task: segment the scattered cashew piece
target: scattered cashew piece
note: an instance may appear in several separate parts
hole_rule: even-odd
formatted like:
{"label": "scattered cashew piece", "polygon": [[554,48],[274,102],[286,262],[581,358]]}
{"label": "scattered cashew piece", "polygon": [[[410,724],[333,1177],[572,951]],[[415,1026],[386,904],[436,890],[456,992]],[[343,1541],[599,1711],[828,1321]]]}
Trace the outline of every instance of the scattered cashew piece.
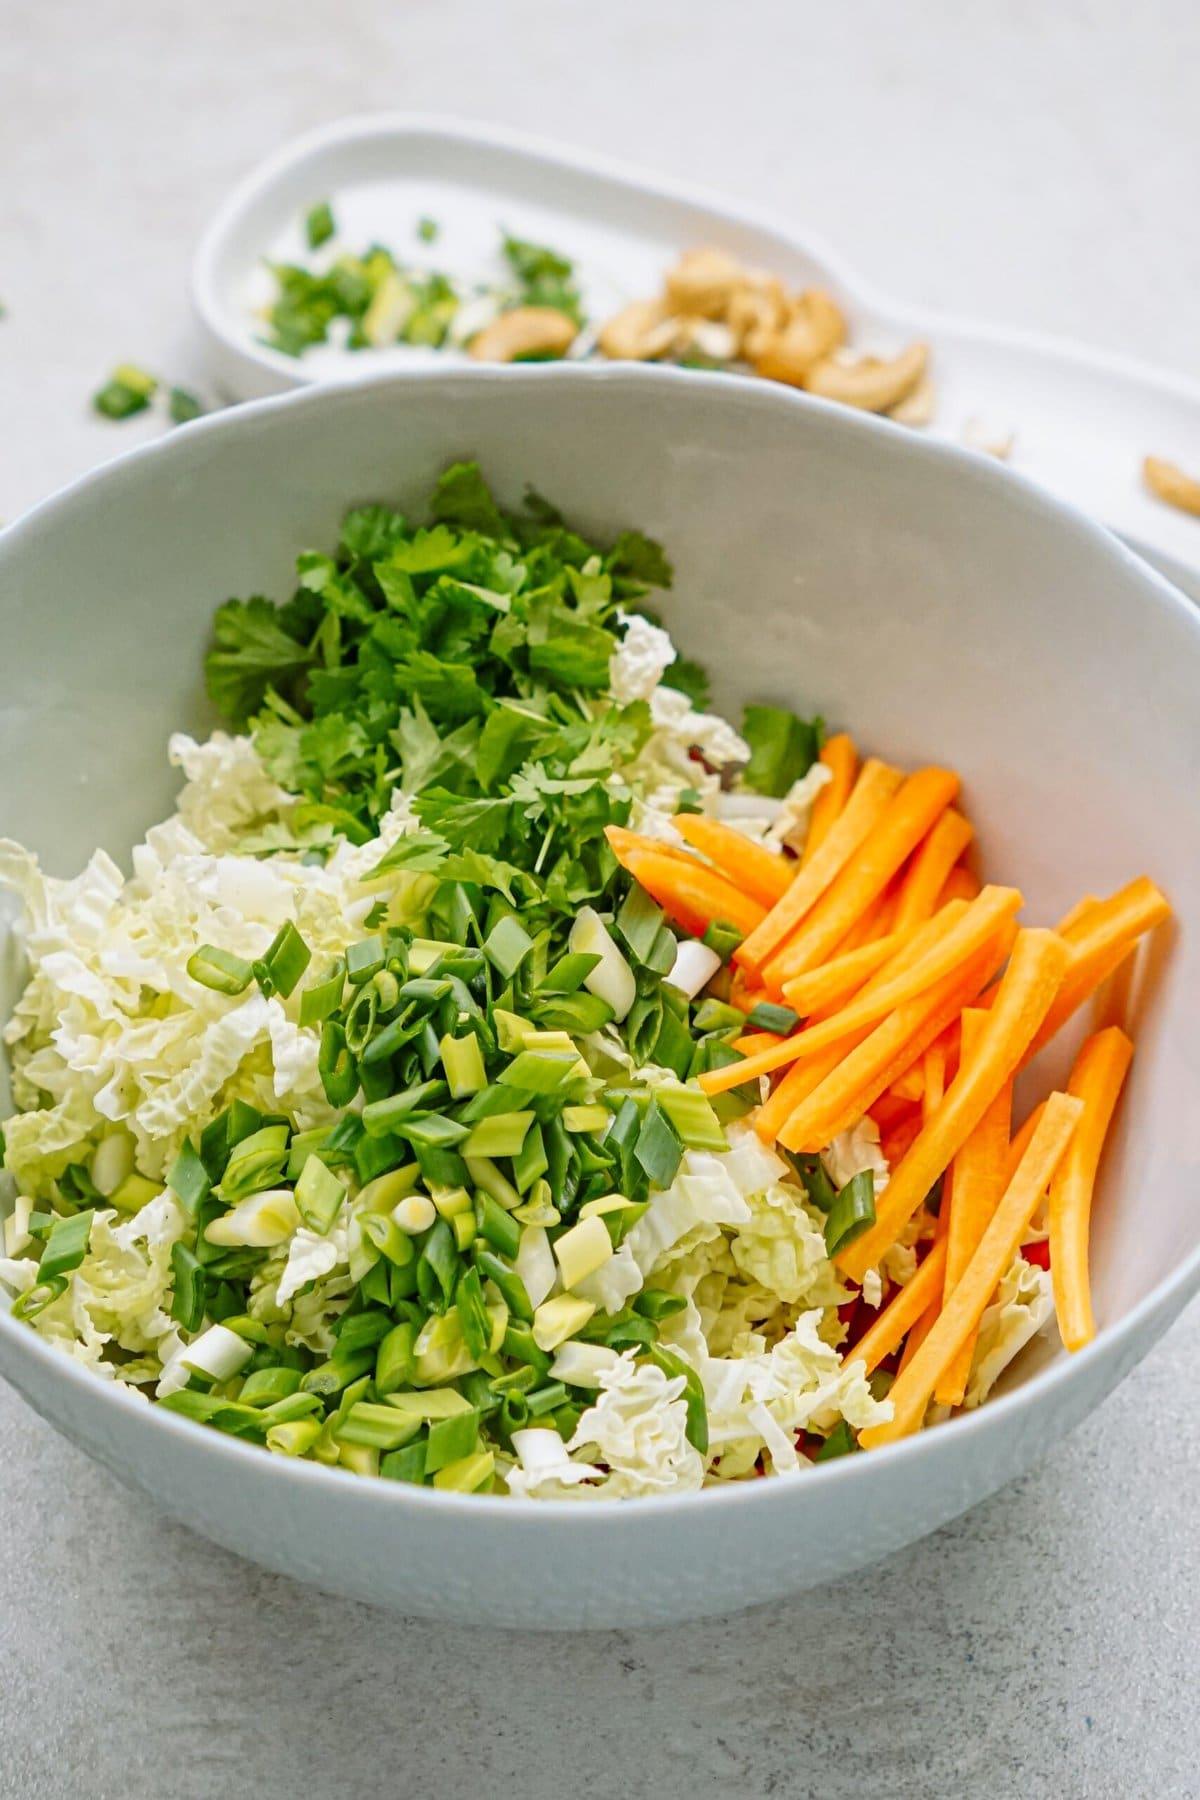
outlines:
{"label": "scattered cashew piece", "polygon": [[784,328],[772,337],[753,359],[756,372],[765,377],[796,386],[804,386],[809,374],[817,364],[833,354],[843,342],[846,334],[845,318],[834,299],[822,289],[811,289],[800,295]]}
{"label": "scattered cashew piece", "polygon": [[674,345],[679,322],[668,316],[662,300],[634,300],[604,324],[597,338],[598,347],[605,356],[618,360],[647,361],[667,353]]}
{"label": "scattered cashew piece", "polygon": [[524,357],[540,355],[559,356],[569,349],[577,334],[577,326],[563,312],[547,307],[521,307],[502,314],[473,338],[468,351],[475,360],[506,363]]}
{"label": "scattered cashew piece", "polygon": [[1200,517],[1200,479],[1190,476],[1176,464],[1154,456],[1146,456],[1143,462],[1143,476],[1146,486],[1156,497],[1175,508]]}
{"label": "scattered cashew piece", "polygon": [[883,412],[896,405],[910,394],[925,374],[928,362],[928,346],[916,342],[891,360],[866,357],[849,366],[830,356],[816,363],[809,371],[803,384],[808,391],[821,397],[873,412]]}
{"label": "scattered cashew piece", "polygon": [[980,419],[972,417],[965,422],[961,434],[961,443],[976,451],[1006,461],[1011,457],[1016,439],[1015,430],[998,430]]}
{"label": "scattered cashew piece", "polygon": [[894,421],[912,427],[922,427],[932,422],[936,406],[936,385],[927,372],[906,397],[890,409],[887,415]]}
{"label": "scattered cashew piece", "polygon": [[741,265],[726,252],[710,247],[687,252],[665,278],[665,295],[668,306],[677,313],[695,314],[712,319],[721,319],[734,292],[745,281]]}

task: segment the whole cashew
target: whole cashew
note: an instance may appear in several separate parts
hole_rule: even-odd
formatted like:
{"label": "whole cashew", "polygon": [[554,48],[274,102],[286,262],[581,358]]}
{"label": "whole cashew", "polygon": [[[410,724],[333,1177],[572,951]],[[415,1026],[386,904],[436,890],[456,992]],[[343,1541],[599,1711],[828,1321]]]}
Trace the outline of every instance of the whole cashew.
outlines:
{"label": "whole cashew", "polygon": [[1147,456],[1143,463],[1143,475],[1147,486],[1159,499],[1180,510],[1200,516],[1200,481],[1190,476],[1175,464],[1153,456]]}
{"label": "whole cashew", "polygon": [[754,360],[756,372],[767,378],[798,386],[804,385],[814,366],[830,356],[844,340],[846,332],[845,319],[835,301],[824,290],[810,289],[799,297],[788,323],[762,346]]}
{"label": "whole cashew", "polygon": [[848,365],[832,359],[821,360],[809,369],[803,384],[808,391],[819,396],[868,411],[882,412],[898,404],[917,386],[925,372],[928,360],[928,347],[916,342],[890,361],[867,357]]}
{"label": "whole cashew", "polygon": [[540,355],[560,356],[569,349],[577,334],[577,327],[565,313],[549,307],[521,307],[502,314],[477,334],[470,342],[469,353],[476,360],[508,363],[520,358]]}
{"label": "whole cashew", "polygon": [[742,267],[732,256],[716,248],[702,248],[687,252],[666,276],[665,295],[668,308],[677,313],[694,314],[713,319],[723,318],[732,295],[743,280]]}
{"label": "whole cashew", "polygon": [[601,328],[597,340],[599,349],[605,356],[618,360],[648,361],[669,352],[674,345],[679,321],[668,316],[660,300],[632,301]]}
{"label": "whole cashew", "polygon": [[783,285],[772,280],[768,283],[744,282],[736,288],[730,298],[726,314],[726,322],[733,333],[738,347],[752,363],[769,342],[780,332],[788,316],[789,302]]}

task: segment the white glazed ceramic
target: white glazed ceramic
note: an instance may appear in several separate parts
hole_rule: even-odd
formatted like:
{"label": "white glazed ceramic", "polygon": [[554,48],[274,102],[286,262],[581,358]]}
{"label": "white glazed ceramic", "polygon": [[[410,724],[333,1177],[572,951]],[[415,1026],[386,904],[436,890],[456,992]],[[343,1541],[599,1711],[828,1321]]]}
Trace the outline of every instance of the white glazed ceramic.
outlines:
{"label": "white glazed ceramic", "polygon": [[[705,194],[519,134],[430,116],[386,114],[346,119],[294,140],[253,172],[233,193],[202,239],[193,269],[193,302],[213,380],[236,399],[256,398],[328,377],[426,368],[456,354],[403,347],[371,353],[318,350],[299,360],[265,349],[250,299],[264,297],[262,257],[302,255],[301,220],[311,204],[333,195],[346,243],[357,246],[377,238],[407,255],[473,278],[493,265],[499,225],[552,244],[577,260],[591,316],[603,319],[630,298],[658,292],[663,272],[685,247],[713,241],[797,284],[821,283],[844,301],[855,345],[889,351],[916,337],[931,343],[939,403],[932,433],[958,443],[970,420],[995,437],[1015,432],[1013,465],[1055,494],[1104,521],[1200,600],[1200,523],[1149,496],[1140,482],[1141,459],[1150,452],[1193,467],[1200,462],[1200,386],[1125,359],[907,306],[863,281],[832,251],[785,220],[723,204]],[[415,220],[429,213],[444,227],[439,242],[426,251],[414,238]]]}
{"label": "white glazed ceramic", "polygon": [[935,1528],[1026,1467],[1091,1410],[1156,1340],[1200,1283],[1197,916],[1200,911],[1200,615],[1106,533],[992,464],[756,382],[667,371],[586,368],[423,374],[317,390],[219,415],[108,465],[0,535],[0,615],[5,647],[0,737],[0,828],[35,845],[53,872],[73,872],[98,840],[119,855],[171,802],[163,745],[171,728],[206,726],[199,669],[214,604],[230,594],[285,594],[297,546],[329,546],[344,507],[378,497],[419,509],[433,475],[451,459],[477,453],[503,499],[514,503],[529,480],[597,534],[634,522],[664,540],[676,562],[677,584],[664,609],[680,641],[709,664],[725,707],[751,697],[815,708],[905,764],[933,756],[961,768],[990,869],[1021,882],[1035,920],[1148,869],[1174,898],[1183,926],[1160,944],[1134,1012],[1138,1054],[1099,1195],[1095,1258],[1099,1339],[1071,1360],[1045,1347],[1027,1355],[1005,1391],[979,1412],[892,1448],[724,1491],[607,1506],[440,1495],[279,1459],[179,1418],[85,1372],[7,1317],[0,1318],[0,1369],[50,1421],[149,1499],[235,1551],[324,1587],[425,1615],[524,1626],[596,1626],[668,1621],[766,1600],[856,1568]]}

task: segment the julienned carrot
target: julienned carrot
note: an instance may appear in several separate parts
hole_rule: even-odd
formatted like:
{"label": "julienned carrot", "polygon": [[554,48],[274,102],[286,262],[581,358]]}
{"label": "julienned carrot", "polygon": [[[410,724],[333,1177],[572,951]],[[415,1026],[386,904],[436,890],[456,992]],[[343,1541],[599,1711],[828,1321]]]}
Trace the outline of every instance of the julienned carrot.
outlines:
{"label": "julienned carrot", "polygon": [[863,947],[891,934],[891,921],[896,895],[894,881],[863,914],[839,946],[839,955]]}
{"label": "julienned carrot", "polygon": [[893,1171],[879,1206],[875,1224],[841,1251],[836,1260],[845,1274],[857,1281],[894,1243],[907,1222],[1015,1070],[1048,1011],[1066,970],[1068,946],[1052,931],[1027,929],[1019,932],[975,1056],[960,1068],[944,1099],[899,1167]]}
{"label": "julienned carrot", "polygon": [[870,1109],[871,1117],[882,1132],[908,1120],[914,1110],[909,1102],[894,1097],[888,1092],[872,1102]]}
{"label": "julienned carrot", "polygon": [[689,867],[701,866],[692,852],[680,846],[634,832],[626,827],[611,825],[605,828],[605,836],[619,863],[628,869],[627,857],[631,854],[641,852],[667,856],[684,863]]}
{"label": "julienned carrot", "polygon": [[1118,968],[1139,937],[1171,917],[1171,905],[1152,881],[1142,876],[1088,910],[1069,927],[1070,961],[1058,994],[1028,1053],[1031,1058],[1047,1043],[1086,999]]}
{"label": "julienned carrot", "polygon": [[890,1086],[898,1069],[920,1054],[973,999],[1008,954],[1017,932],[1011,922],[961,969],[943,978],[933,989],[901,1007],[840,1057],[818,1083],[798,1092],[794,1107],[778,1128],[779,1141],[790,1151],[822,1149],[841,1131],[853,1125]]}
{"label": "julienned carrot", "polygon": [[914,853],[902,879],[894,917],[894,928],[899,929],[922,922],[935,911],[944,883],[974,835],[972,826],[956,809],[948,808],[937,821]]}
{"label": "julienned carrot", "polygon": [[807,864],[844,808],[854,787],[858,771],[858,759],[855,744],[848,734],[840,733],[827,740],[820,754],[819,761],[830,770],[831,779],[820,789],[811,809],[808,832],[800,862],[802,868]]}
{"label": "julienned carrot", "polygon": [[921,1102],[923,1119],[927,1121],[941,1103],[945,1089],[946,1060],[945,1047],[940,1036],[927,1046],[923,1054],[923,1090]]}
{"label": "julienned carrot", "polygon": [[734,953],[738,964],[760,977],[762,969],[828,889],[883,816],[903,782],[899,771],[873,758],[864,765],[846,805],[807,864],[803,866],[778,904],[770,911],[760,927],[749,935]]}
{"label": "julienned carrot", "polygon": [[774,905],[790,886],[797,868],[795,861],[781,854],[765,849],[740,832],[721,822],[696,813],[682,813],[674,816],[673,823],[687,843],[705,856],[742,891],[768,908]]}
{"label": "julienned carrot", "polygon": [[[860,1446],[869,1450],[908,1435],[921,1426],[929,1399],[958,1350],[979,1323],[996,1287],[1013,1260],[1043,1192],[1060,1163],[1084,1109],[1082,1100],[1057,1092],[1050,1096],[1042,1120],[1014,1177],[1002,1197],[970,1261],[907,1369],[895,1380],[889,1393],[894,1415],[889,1422],[868,1428],[859,1435]],[[986,1032],[975,1062],[984,1055]]]}
{"label": "julienned carrot", "polygon": [[[859,1042],[871,1028],[869,1020],[831,1033],[825,1030],[823,1039],[810,1047],[809,1028],[782,1039],[774,1048],[760,1052],[753,1058],[753,1066],[735,1065],[708,1072],[700,1078],[706,1093],[716,1094],[740,1085],[746,1079],[772,1074],[794,1062],[812,1059],[822,1052],[832,1051],[833,1066],[853,1043]],[[924,953],[934,947],[940,934],[936,922],[930,921],[903,944],[863,988],[860,998],[869,1003],[877,991],[922,959]],[[829,1021],[821,1021],[822,1030]]]}
{"label": "julienned carrot", "polygon": [[1063,1344],[1069,1352],[1082,1348],[1096,1334],[1090,1295],[1088,1256],[1091,1208],[1097,1170],[1108,1129],[1134,1051],[1130,1039],[1116,1026],[1092,1035],[1082,1046],[1071,1074],[1067,1091],[1083,1103],[1083,1114],[1069,1147],[1050,1184],[1048,1212],[1051,1268],[1056,1309]]}
{"label": "julienned carrot", "polygon": [[699,935],[715,922],[727,922],[743,933],[750,933],[765,914],[760,903],[743,894],[724,878],[696,862],[691,866],[679,859],[656,852],[636,851],[628,854],[623,865],[674,921],[693,934]]}
{"label": "julienned carrot", "polygon": [[[837,1068],[855,1040],[850,1039],[807,1061],[797,1062],[754,1115],[753,1122],[756,1132],[764,1143],[773,1144],[792,1111]],[[940,929],[938,921],[930,921],[915,932],[863,988],[862,994],[870,994],[880,984],[917,959],[935,940]],[[870,1035],[869,1028],[863,1030],[858,1042]]]}
{"label": "julienned carrot", "polygon": [[920,1103],[924,1095],[924,1073],[922,1063],[919,1059],[910,1065],[890,1086],[888,1093],[907,1103]]}
{"label": "julienned carrot", "polygon": [[941,1291],[945,1259],[945,1244],[935,1241],[920,1264],[912,1280],[898,1290],[861,1338],[846,1355],[847,1363],[863,1360],[869,1374],[888,1356],[896,1350],[933,1297]]}
{"label": "julienned carrot", "polygon": [[890,1168],[897,1166],[908,1153],[923,1127],[919,1108],[912,1108],[907,1119],[881,1131],[881,1150]]}
{"label": "julienned carrot", "polygon": [[[906,1338],[898,1373],[902,1373],[912,1360],[938,1317],[943,1305],[943,1292],[935,1289],[922,1313],[912,1326]],[[943,1191],[936,1222],[934,1240],[935,1245],[945,1245],[948,1240],[953,1201],[952,1183],[948,1174],[943,1184]]]}
{"label": "julienned carrot", "polygon": [[1024,1154],[1045,1110],[1045,1100],[1036,1104],[1012,1138],[1006,1152],[1003,1175],[1003,1185],[1007,1186]]}
{"label": "julienned carrot", "polygon": [[850,999],[861,987],[902,945],[909,933],[893,932],[844,953],[789,984],[788,1001],[801,1017],[808,1018],[821,1011],[832,1011]]}
{"label": "julienned carrot", "polygon": [[934,767],[918,770],[903,783],[875,824],[791,938],[763,971],[767,987],[779,992],[785,982],[822,962],[834,952],[859,918],[883,890],[911,852],[957,794],[960,779],[951,771]]}
{"label": "julienned carrot", "polygon": [[766,990],[747,983],[741,971],[734,969],[730,981],[728,1003],[746,1014],[750,1013],[757,1004],[770,998]]}
{"label": "julienned carrot", "polygon": [[[798,1054],[810,1054],[849,1035],[861,1026],[872,1024],[965,964],[997,932],[1003,921],[1016,913],[1023,901],[1017,889],[988,888],[956,918],[943,913],[947,925],[926,951],[901,970],[851,1000],[847,1005],[817,1024],[810,1025],[787,1040]],[[796,1005],[792,983],[785,984],[784,993],[792,1007]]]}
{"label": "julienned carrot", "polygon": [[978,878],[969,870],[960,865],[952,869],[947,877],[936,903],[936,907],[942,907],[949,901],[956,898],[970,900],[978,894],[981,885]]}
{"label": "julienned carrot", "polygon": [[[972,1257],[1004,1191],[1011,1113],[1012,1082],[1006,1082],[950,1165],[953,1202],[950,1216],[943,1301],[948,1298]],[[974,1351],[976,1332],[971,1330],[936,1386],[935,1397],[939,1403],[954,1407],[962,1403]],[[987,1014],[977,1009],[965,1009],[962,1015],[962,1057],[965,1064],[976,1053],[986,1025]]]}
{"label": "julienned carrot", "polygon": [[779,1034],[766,1031],[746,1033],[734,1040],[733,1047],[738,1050],[745,1056],[749,1057],[764,1049],[772,1048],[784,1040]]}
{"label": "julienned carrot", "polygon": [[1089,894],[1081,897],[1056,924],[1055,928],[1060,935],[1069,939],[1077,935],[1080,927],[1094,910],[1101,903],[1098,896]]}

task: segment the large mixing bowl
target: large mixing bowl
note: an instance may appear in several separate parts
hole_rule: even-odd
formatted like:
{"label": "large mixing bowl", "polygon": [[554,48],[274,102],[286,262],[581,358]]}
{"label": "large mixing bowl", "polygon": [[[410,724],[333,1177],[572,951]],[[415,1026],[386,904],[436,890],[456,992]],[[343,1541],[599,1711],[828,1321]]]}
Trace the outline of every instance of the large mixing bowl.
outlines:
{"label": "large mixing bowl", "polygon": [[509,502],[531,482],[596,534],[634,523],[665,541],[678,569],[667,618],[687,650],[707,662],[724,708],[753,697],[819,711],[902,764],[932,757],[961,769],[989,867],[1026,890],[1029,918],[1049,920],[1083,892],[1105,892],[1145,869],[1172,896],[1181,925],[1156,946],[1136,1009],[1137,1057],[1098,1198],[1094,1251],[1098,1339],[1074,1358],[1045,1346],[1027,1353],[983,1410],[888,1449],[721,1491],[612,1504],[522,1502],[425,1491],[278,1458],[150,1406],[137,1394],[95,1378],[8,1317],[0,1318],[0,1369],[44,1416],[133,1487],[228,1548],[324,1587],[427,1615],[533,1627],[661,1622],[761,1601],[857,1568],[946,1522],[1051,1449],[1152,1346],[1200,1283],[1199,951],[1192,923],[1200,914],[1200,614],[1101,530],[987,462],[770,387],[669,371],[533,369],[392,378],[252,405],[195,426],[94,474],[0,535],[3,706],[0,710],[0,829],[35,846],[52,872],[73,873],[98,841],[121,856],[172,801],[164,744],[172,728],[206,728],[200,665],[214,605],[231,594],[285,594],[297,546],[330,546],[343,509],[375,497],[416,509],[448,460],[474,454]]}

